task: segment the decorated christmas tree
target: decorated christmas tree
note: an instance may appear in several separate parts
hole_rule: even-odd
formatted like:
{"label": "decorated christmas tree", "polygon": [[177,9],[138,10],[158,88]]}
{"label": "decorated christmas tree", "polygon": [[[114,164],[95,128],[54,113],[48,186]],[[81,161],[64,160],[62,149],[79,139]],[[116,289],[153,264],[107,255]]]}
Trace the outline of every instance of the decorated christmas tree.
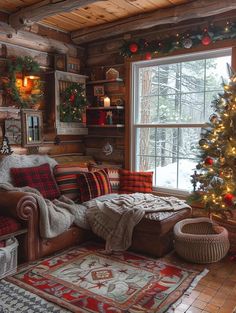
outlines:
{"label": "decorated christmas tree", "polygon": [[228,66],[230,75],[231,77],[227,83],[223,82],[224,91],[211,103],[214,109],[214,113],[210,116],[209,121],[206,127],[202,129],[201,138],[199,142],[200,152],[200,160],[196,167],[196,170],[192,176],[192,181],[194,188],[193,198],[204,203],[205,207],[209,212],[216,211],[224,213],[226,211],[230,211],[236,208],[236,74],[232,72],[232,69]]}

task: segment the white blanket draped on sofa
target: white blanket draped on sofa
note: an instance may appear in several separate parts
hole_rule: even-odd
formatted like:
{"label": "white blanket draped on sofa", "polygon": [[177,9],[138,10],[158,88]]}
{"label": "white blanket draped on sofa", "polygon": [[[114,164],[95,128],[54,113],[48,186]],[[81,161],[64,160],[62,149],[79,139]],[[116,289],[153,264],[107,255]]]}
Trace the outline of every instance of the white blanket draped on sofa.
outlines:
{"label": "white blanket draped on sofa", "polygon": [[185,203],[185,202],[174,197],[161,197],[150,194],[136,193],[132,194],[115,195],[114,197],[100,197],[89,201],[83,204],[87,207],[86,213],[89,224],[94,233],[106,240],[106,251],[120,251],[128,249],[131,246],[133,229],[146,214],[151,212],[170,211],[176,211],[185,208],[192,208]]}
{"label": "white blanket draped on sofa", "polygon": [[57,236],[61,234],[68,229],[73,223],[82,228],[89,229],[89,225],[87,224],[87,220],[85,214],[86,207],[75,203],[67,197],[62,196],[58,199],[51,201],[43,197],[40,192],[33,188],[27,187],[20,187],[22,188],[14,187],[8,183],[0,183],[0,189],[8,191],[14,191],[25,192],[36,199],[40,211],[39,214],[39,226],[40,234],[42,238],[52,238]]}
{"label": "white blanket draped on sofa", "polygon": [[131,244],[133,229],[146,214],[151,212],[170,211],[176,211],[185,208],[191,208],[185,202],[174,197],[160,197],[150,194],[137,193],[126,195],[111,194],[99,197],[82,204],[77,204],[64,196],[52,201],[43,198],[41,194],[36,189],[28,187],[17,188],[8,183],[0,183],[0,189],[8,191],[16,191],[25,192],[36,199],[39,209],[39,227],[41,238],[52,238],[57,236],[67,230],[73,223],[81,228],[90,229],[96,234],[106,240],[106,251],[119,251],[126,250]]}

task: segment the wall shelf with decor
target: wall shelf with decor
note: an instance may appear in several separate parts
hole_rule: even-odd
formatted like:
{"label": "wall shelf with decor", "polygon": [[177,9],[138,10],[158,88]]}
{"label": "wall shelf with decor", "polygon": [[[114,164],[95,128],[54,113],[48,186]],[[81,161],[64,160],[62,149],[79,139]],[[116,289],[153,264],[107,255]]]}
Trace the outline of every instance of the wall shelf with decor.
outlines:
{"label": "wall shelf with decor", "polygon": [[88,128],[95,127],[100,128],[98,127],[109,128],[115,128],[124,127],[124,107],[122,106],[110,106],[108,107],[88,107],[86,110],[86,125]]}
{"label": "wall shelf with decor", "polygon": [[[111,68],[101,75],[97,75],[95,69],[94,71],[96,75],[90,75],[91,81],[87,82],[86,87],[88,106],[86,110],[86,126],[88,129],[88,135],[85,136],[85,141],[86,153],[94,156],[94,159],[100,161],[106,160],[113,164],[117,163],[122,164],[124,156],[120,151],[122,151],[124,145],[125,131],[125,86],[124,79],[119,77],[120,73],[113,68]],[[106,153],[108,149],[110,153]]]}
{"label": "wall shelf with decor", "polygon": [[122,128],[126,125],[122,124],[118,124],[114,125],[87,125],[88,129],[89,127],[92,128]]}
{"label": "wall shelf with decor", "polygon": [[87,82],[87,85],[103,84],[116,83],[121,83],[125,81],[121,78],[115,78],[117,79],[113,79],[105,80],[107,79],[101,80],[96,80]]}
{"label": "wall shelf with decor", "polygon": [[121,110],[124,110],[124,107],[122,106],[110,106],[108,107],[87,107],[87,110],[119,110],[117,109]]}

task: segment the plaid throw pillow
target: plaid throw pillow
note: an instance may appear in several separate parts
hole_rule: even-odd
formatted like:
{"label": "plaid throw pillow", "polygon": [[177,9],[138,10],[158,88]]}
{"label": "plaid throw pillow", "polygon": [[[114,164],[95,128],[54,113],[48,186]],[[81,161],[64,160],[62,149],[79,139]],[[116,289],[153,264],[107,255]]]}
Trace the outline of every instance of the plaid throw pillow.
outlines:
{"label": "plaid throw pillow", "polygon": [[120,177],[120,193],[131,193],[136,192],[147,193],[151,193],[152,191],[152,182],[153,172],[134,172],[120,169],[119,171]]}
{"label": "plaid throw pillow", "polygon": [[11,233],[18,231],[20,228],[21,230],[21,224],[14,219],[10,217],[0,216],[0,236]]}
{"label": "plaid throw pillow", "polygon": [[96,166],[90,166],[90,171],[95,172],[93,171],[98,171],[100,169],[104,169],[108,174],[108,176],[110,181],[112,192],[117,193],[119,189],[120,183],[119,168],[107,167],[100,167],[100,168]]}
{"label": "plaid throw pillow", "polygon": [[111,193],[111,187],[108,175],[105,170],[97,170],[99,171],[85,173],[81,173],[77,175],[77,181],[79,188],[80,192],[81,202],[85,202],[99,196]]}
{"label": "plaid throw pillow", "polygon": [[62,194],[71,199],[76,202],[79,198],[79,188],[77,182],[77,174],[78,174],[82,172],[88,172],[88,170],[87,166],[79,163],[75,164],[64,164],[56,165],[54,168],[54,175],[59,188],[61,193]]}
{"label": "plaid throw pillow", "polygon": [[52,200],[59,197],[60,196],[60,192],[51,171],[49,164],[46,163],[36,167],[18,168],[11,168],[10,170],[11,174],[14,184],[14,186],[18,187],[22,187],[27,186],[37,189],[42,195],[44,198]]}

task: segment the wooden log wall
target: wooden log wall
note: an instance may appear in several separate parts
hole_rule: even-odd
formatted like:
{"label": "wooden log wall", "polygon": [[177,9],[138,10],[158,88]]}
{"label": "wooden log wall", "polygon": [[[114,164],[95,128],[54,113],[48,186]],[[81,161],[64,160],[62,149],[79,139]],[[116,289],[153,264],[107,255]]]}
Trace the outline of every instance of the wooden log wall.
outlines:
{"label": "wooden log wall", "polygon": [[[45,95],[47,94],[47,89],[51,87],[51,83],[45,80],[46,75],[44,74],[48,71],[52,71],[54,67],[54,58],[55,54],[62,54],[62,52],[67,54],[67,60],[68,60],[78,66],[79,63],[83,64],[85,62],[80,62],[83,58],[83,52],[84,50],[72,44],[68,35],[58,33],[54,31],[48,32],[52,37],[45,41],[44,33],[46,32],[45,28],[40,26],[42,35],[38,34],[29,33],[29,38],[25,38],[21,40],[20,34],[11,37],[11,36],[0,34],[0,69],[1,77],[6,71],[6,61],[7,57],[18,56],[30,56],[40,64],[43,72],[41,78],[44,83]],[[60,142],[55,144],[56,130],[54,126],[51,122],[50,116],[48,116],[51,107],[55,107],[53,101],[45,96],[39,108],[43,113],[43,136],[44,142],[39,148],[39,153],[45,154],[77,153],[85,154],[83,139],[82,136],[74,135],[61,135],[58,137]],[[20,114],[14,114],[5,110],[5,107],[9,105],[9,101],[4,99],[4,98],[0,92],[0,142],[1,144],[4,133],[4,123],[5,119],[14,118],[20,118]],[[24,148],[19,145],[11,145],[13,152],[21,154],[32,153],[29,149]],[[29,41],[32,36],[38,38],[37,42]],[[83,68],[80,69],[80,74],[83,74]],[[40,45],[40,40],[43,40],[43,45]],[[39,32],[38,28],[33,31]],[[24,33],[28,33],[25,30]],[[74,69],[73,65],[71,68]]]}

